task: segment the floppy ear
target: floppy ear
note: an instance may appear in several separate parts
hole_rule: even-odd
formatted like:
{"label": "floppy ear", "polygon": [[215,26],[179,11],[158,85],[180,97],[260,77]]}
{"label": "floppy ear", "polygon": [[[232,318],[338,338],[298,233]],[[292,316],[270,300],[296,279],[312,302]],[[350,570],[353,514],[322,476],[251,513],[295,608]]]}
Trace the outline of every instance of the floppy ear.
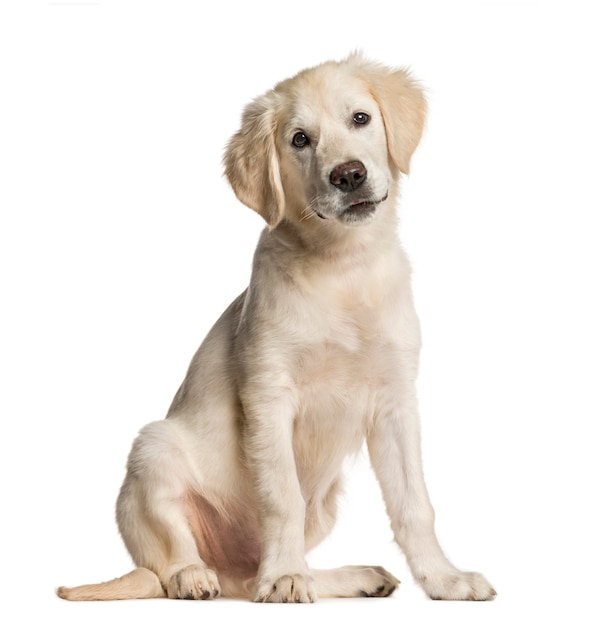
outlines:
{"label": "floppy ear", "polygon": [[267,94],[258,98],[246,107],[242,116],[241,128],[231,139],[226,149],[223,160],[226,176],[239,200],[262,216],[271,228],[276,226],[283,216],[285,204],[284,193],[281,181],[275,138],[276,123],[274,98]]}
{"label": "floppy ear", "polygon": [[410,75],[408,71],[403,69],[394,69],[372,64],[366,64],[365,76],[369,82],[371,91],[381,110],[384,120],[389,152],[395,164],[401,172],[408,174],[411,157],[421,138],[425,123],[426,101],[422,90]]}

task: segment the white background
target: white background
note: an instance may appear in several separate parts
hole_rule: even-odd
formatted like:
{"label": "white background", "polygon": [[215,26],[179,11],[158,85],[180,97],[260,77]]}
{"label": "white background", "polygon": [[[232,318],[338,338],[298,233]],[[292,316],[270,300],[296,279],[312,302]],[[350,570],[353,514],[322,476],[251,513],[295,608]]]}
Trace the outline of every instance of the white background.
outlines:
{"label": "white background", "polygon": [[[605,294],[606,124],[604,20],[595,1],[408,2],[403,0],[146,2],[100,0],[96,3],[3,2],[0,9],[0,316],[1,593],[0,618],[4,623],[125,624],[231,623],[235,619],[277,623],[538,624],[556,619],[582,625],[604,623],[604,543]],[[222,176],[221,155],[247,101],[302,68],[358,49],[389,65],[409,65],[428,90],[429,124],[401,198],[401,235],[415,268],[414,285],[425,338],[419,393],[423,415],[426,476],[437,517],[437,531],[448,555],[459,567],[482,570],[500,593],[495,603],[431,603],[412,582],[404,560],[393,544],[376,484],[362,456],[352,468],[339,524],[332,538],[310,556],[311,565],[384,564],[403,581],[398,591],[387,600],[324,600],[313,606],[264,606],[225,600],[208,603],[156,601],[70,604],[53,596],[56,585],[103,581],[129,571],[131,564],[114,527],[113,508],[131,441],[143,424],[163,417],[194,350],[220,312],[246,285],[261,219],[237,202]]]}

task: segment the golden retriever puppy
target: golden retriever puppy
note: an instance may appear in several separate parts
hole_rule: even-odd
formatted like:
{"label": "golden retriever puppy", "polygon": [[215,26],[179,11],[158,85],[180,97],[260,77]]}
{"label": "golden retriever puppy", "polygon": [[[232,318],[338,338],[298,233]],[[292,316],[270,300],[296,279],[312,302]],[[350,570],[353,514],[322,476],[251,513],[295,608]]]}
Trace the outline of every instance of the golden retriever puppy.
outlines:
{"label": "golden retriever puppy", "polygon": [[355,54],[340,62],[329,62],[299,73],[253,101],[244,111],[240,130],[231,139],[224,157],[226,175],[238,198],[268,222],[256,248],[250,285],[225,311],[197,351],[165,419],[144,426],[133,445],[117,506],[118,528],[138,569],[111,582],[57,590],[62,598],[78,600],[164,597],[194,599],[245,597],[264,602],[313,602],[318,597],[388,596],[400,582],[382,567],[347,566],[332,570],[310,570],[304,555],[326,537],[335,523],[343,460],[366,442],[396,538],[417,581],[432,599],[489,600],[496,594],[481,574],[461,572],[446,559],[434,533],[434,514],[423,478],[415,382],[421,335],[411,293],[409,264],[398,239],[396,205],[400,172],[406,173],[424,127],[425,103],[422,91],[405,70],[387,68]]}

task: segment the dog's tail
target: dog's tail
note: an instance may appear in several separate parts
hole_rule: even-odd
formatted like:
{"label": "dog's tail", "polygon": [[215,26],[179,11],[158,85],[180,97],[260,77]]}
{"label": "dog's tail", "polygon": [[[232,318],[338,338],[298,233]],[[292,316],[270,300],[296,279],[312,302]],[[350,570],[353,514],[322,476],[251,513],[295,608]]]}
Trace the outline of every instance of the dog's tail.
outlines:
{"label": "dog's tail", "polygon": [[104,583],[83,585],[75,587],[59,587],[56,594],[63,599],[74,601],[109,600],[141,599],[166,597],[166,594],[156,574],[147,568],[138,568],[123,576]]}

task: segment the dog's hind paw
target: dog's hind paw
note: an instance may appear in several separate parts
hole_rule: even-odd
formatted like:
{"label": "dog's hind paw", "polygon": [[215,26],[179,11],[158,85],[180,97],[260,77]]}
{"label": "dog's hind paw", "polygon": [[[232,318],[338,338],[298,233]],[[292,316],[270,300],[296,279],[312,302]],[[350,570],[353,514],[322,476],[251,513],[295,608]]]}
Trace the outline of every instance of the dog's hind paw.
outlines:
{"label": "dog's hind paw", "polygon": [[213,599],[220,595],[220,586],[215,572],[199,565],[190,565],[178,571],[170,577],[167,587],[167,594],[169,598],[178,599],[203,600]]}
{"label": "dog's hind paw", "polygon": [[363,578],[363,586],[361,584],[360,595],[366,597],[386,597],[392,594],[398,586],[400,582],[396,577],[382,567],[378,566],[360,566],[360,574]]}

